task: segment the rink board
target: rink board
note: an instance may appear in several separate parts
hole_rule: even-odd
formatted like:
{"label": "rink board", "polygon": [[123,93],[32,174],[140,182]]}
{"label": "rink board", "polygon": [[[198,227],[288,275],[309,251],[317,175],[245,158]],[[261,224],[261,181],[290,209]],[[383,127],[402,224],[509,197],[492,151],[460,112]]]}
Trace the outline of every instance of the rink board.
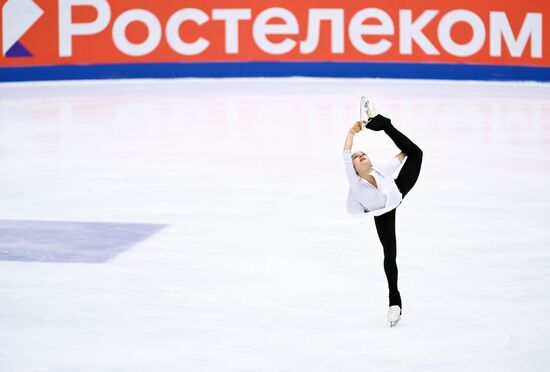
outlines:
{"label": "rink board", "polygon": [[331,62],[250,62],[228,63],[207,62],[203,63],[174,63],[128,64],[74,65],[50,66],[14,67],[0,68],[0,82],[19,81],[94,79],[130,78],[165,78],[188,77],[281,77],[299,76],[316,77],[334,77],[351,78],[355,77],[430,79],[474,80],[529,81],[550,81],[550,67],[486,65],[454,64],[387,63]]}

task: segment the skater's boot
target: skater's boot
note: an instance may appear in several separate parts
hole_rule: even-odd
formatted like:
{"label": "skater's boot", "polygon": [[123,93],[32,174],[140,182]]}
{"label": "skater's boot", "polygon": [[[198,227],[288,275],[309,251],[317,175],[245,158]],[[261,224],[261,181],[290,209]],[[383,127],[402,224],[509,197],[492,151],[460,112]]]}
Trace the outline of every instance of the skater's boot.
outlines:
{"label": "skater's boot", "polygon": [[371,101],[367,100],[364,96],[362,96],[360,102],[360,121],[364,123],[364,124],[368,122],[372,117],[376,116],[377,113],[375,108]]}
{"label": "skater's boot", "polygon": [[390,327],[394,327],[399,321],[401,317],[401,309],[399,305],[393,305],[391,306],[390,306],[388,311],[387,318],[390,323]]}
{"label": "skater's boot", "polygon": [[391,120],[379,114],[371,100],[365,100],[363,107],[365,113],[368,118],[365,124],[365,128],[375,131],[386,130],[391,124]]}
{"label": "skater's boot", "polygon": [[367,121],[373,118],[378,115],[378,112],[375,107],[372,101],[368,100],[364,100],[363,106],[362,108],[365,113],[367,118],[368,118]]}

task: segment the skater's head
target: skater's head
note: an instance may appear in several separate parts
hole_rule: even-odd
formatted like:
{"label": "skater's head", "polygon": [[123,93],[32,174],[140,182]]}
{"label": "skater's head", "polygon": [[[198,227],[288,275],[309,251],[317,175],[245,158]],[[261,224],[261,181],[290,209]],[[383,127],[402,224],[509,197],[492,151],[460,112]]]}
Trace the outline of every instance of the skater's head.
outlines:
{"label": "skater's head", "polygon": [[352,159],[354,168],[357,174],[360,175],[370,172],[372,168],[372,164],[368,156],[364,152],[360,151],[357,151],[352,154]]}

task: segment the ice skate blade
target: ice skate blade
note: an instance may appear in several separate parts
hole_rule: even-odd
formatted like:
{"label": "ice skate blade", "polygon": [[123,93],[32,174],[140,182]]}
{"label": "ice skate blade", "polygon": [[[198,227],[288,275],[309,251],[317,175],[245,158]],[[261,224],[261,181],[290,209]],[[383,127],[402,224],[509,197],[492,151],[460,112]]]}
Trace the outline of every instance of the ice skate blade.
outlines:
{"label": "ice skate blade", "polygon": [[391,328],[395,327],[398,323],[400,319],[399,319],[395,321],[390,321],[390,326]]}
{"label": "ice skate blade", "polygon": [[[365,105],[366,99],[363,95],[360,100],[360,121],[363,122],[365,121]],[[365,124],[362,125],[365,126]]]}

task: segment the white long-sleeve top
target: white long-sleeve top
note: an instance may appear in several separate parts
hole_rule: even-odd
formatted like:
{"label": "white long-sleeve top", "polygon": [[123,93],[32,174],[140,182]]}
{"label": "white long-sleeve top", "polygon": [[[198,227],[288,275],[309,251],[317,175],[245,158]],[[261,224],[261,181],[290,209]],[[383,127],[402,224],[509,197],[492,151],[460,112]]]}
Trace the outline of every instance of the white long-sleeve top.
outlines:
{"label": "white long-sleeve top", "polygon": [[356,216],[367,217],[372,217],[381,215],[397,207],[402,202],[402,195],[397,186],[393,177],[393,173],[400,167],[401,161],[395,157],[389,162],[377,167],[373,165],[373,169],[370,173],[375,179],[378,187],[376,187],[355,173],[351,156],[351,150],[344,150],[343,153],[345,169],[349,184],[349,188],[346,205],[349,213]]}

